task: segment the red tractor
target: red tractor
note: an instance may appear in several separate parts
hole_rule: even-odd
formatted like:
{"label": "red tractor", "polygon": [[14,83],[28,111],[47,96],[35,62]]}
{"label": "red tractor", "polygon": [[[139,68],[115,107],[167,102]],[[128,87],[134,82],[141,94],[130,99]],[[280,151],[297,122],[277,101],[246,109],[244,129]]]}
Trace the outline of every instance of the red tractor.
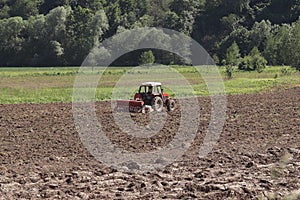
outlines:
{"label": "red tractor", "polygon": [[138,91],[135,95],[133,100],[118,100],[117,103],[117,109],[120,110],[132,112],[150,112],[153,110],[158,112],[162,111],[165,106],[169,112],[175,110],[175,102],[172,98],[171,100],[168,94],[163,92],[162,84],[158,82],[146,82],[141,84]]}

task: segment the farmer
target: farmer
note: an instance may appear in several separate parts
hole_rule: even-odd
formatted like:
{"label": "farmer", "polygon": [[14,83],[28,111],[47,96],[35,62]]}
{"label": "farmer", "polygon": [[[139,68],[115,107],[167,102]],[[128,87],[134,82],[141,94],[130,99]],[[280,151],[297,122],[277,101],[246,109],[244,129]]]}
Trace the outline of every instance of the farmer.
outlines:
{"label": "farmer", "polygon": [[148,94],[152,94],[153,86],[149,86],[148,90]]}

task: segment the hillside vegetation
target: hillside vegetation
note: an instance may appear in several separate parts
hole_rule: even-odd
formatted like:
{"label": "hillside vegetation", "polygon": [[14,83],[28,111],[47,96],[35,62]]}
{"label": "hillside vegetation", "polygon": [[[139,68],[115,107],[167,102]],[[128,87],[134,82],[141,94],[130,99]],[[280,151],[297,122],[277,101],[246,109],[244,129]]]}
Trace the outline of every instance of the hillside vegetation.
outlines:
{"label": "hillside vegetation", "polygon": [[[299,68],[300,62],[300,22],[299,18],[300,10],[300,0],[209,0],[146,0],[142,1],[137,0],[6,0],[0,0],[0,66],[68,66],[80,65],[93,47],[105,39],[125,30],[141,27],[163,27],[179,31],[192,37],[205,47],[214,58],[217,64],[226,64],[226,54],[231,46],[235,43],[239,49],[241,57],[247,57],[254,48],[258,50],[270,65],[291,65]],[[153,50],[157,62],[164,64],[184,64],[181,60],[164,52]],[[116,65],[135,65],[139,62],[143,49],[116,61]]]}

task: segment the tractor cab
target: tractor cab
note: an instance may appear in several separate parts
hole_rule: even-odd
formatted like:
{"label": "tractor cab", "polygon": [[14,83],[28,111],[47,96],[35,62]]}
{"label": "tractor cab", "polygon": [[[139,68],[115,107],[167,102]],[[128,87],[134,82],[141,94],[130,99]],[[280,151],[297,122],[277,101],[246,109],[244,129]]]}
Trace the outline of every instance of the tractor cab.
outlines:
{"label": "tractor cab", "polygon": [[146,105],[151,105],[152,99],[157,96],[163,98],[163,93],[162,84],[158,82],[145,82],[140,85],[138,93],[137,92],[134,99],[136,100],[140,100],[144,101]]}
{"label": "tractor cab", "polygon": [[162,84],[158,82],[145,82],[147,83],[142,83],[139,89],[139,93],[142,94],[140,93],[151,94],[162,94],[162,88],[161,86]]}

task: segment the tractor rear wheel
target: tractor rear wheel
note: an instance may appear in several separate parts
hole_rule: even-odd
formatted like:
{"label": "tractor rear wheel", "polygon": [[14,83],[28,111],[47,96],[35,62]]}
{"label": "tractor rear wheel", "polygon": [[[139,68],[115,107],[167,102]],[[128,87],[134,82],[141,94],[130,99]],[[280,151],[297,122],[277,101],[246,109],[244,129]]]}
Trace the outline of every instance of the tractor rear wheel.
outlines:
{"label": "tractor rear wheel", "polygon": [[176,107],[176,105],[175,101],[171,99],[171,101],[170,99],[167,105],[167,110],[170,111],[174,111]]}
{"label": "tractor rear wheel", "polygon": [[163,101],[161,97],[157,96],[158,97],[154,97],[152,101],[152,106],[155,111],[160,112],[163,110]]}

